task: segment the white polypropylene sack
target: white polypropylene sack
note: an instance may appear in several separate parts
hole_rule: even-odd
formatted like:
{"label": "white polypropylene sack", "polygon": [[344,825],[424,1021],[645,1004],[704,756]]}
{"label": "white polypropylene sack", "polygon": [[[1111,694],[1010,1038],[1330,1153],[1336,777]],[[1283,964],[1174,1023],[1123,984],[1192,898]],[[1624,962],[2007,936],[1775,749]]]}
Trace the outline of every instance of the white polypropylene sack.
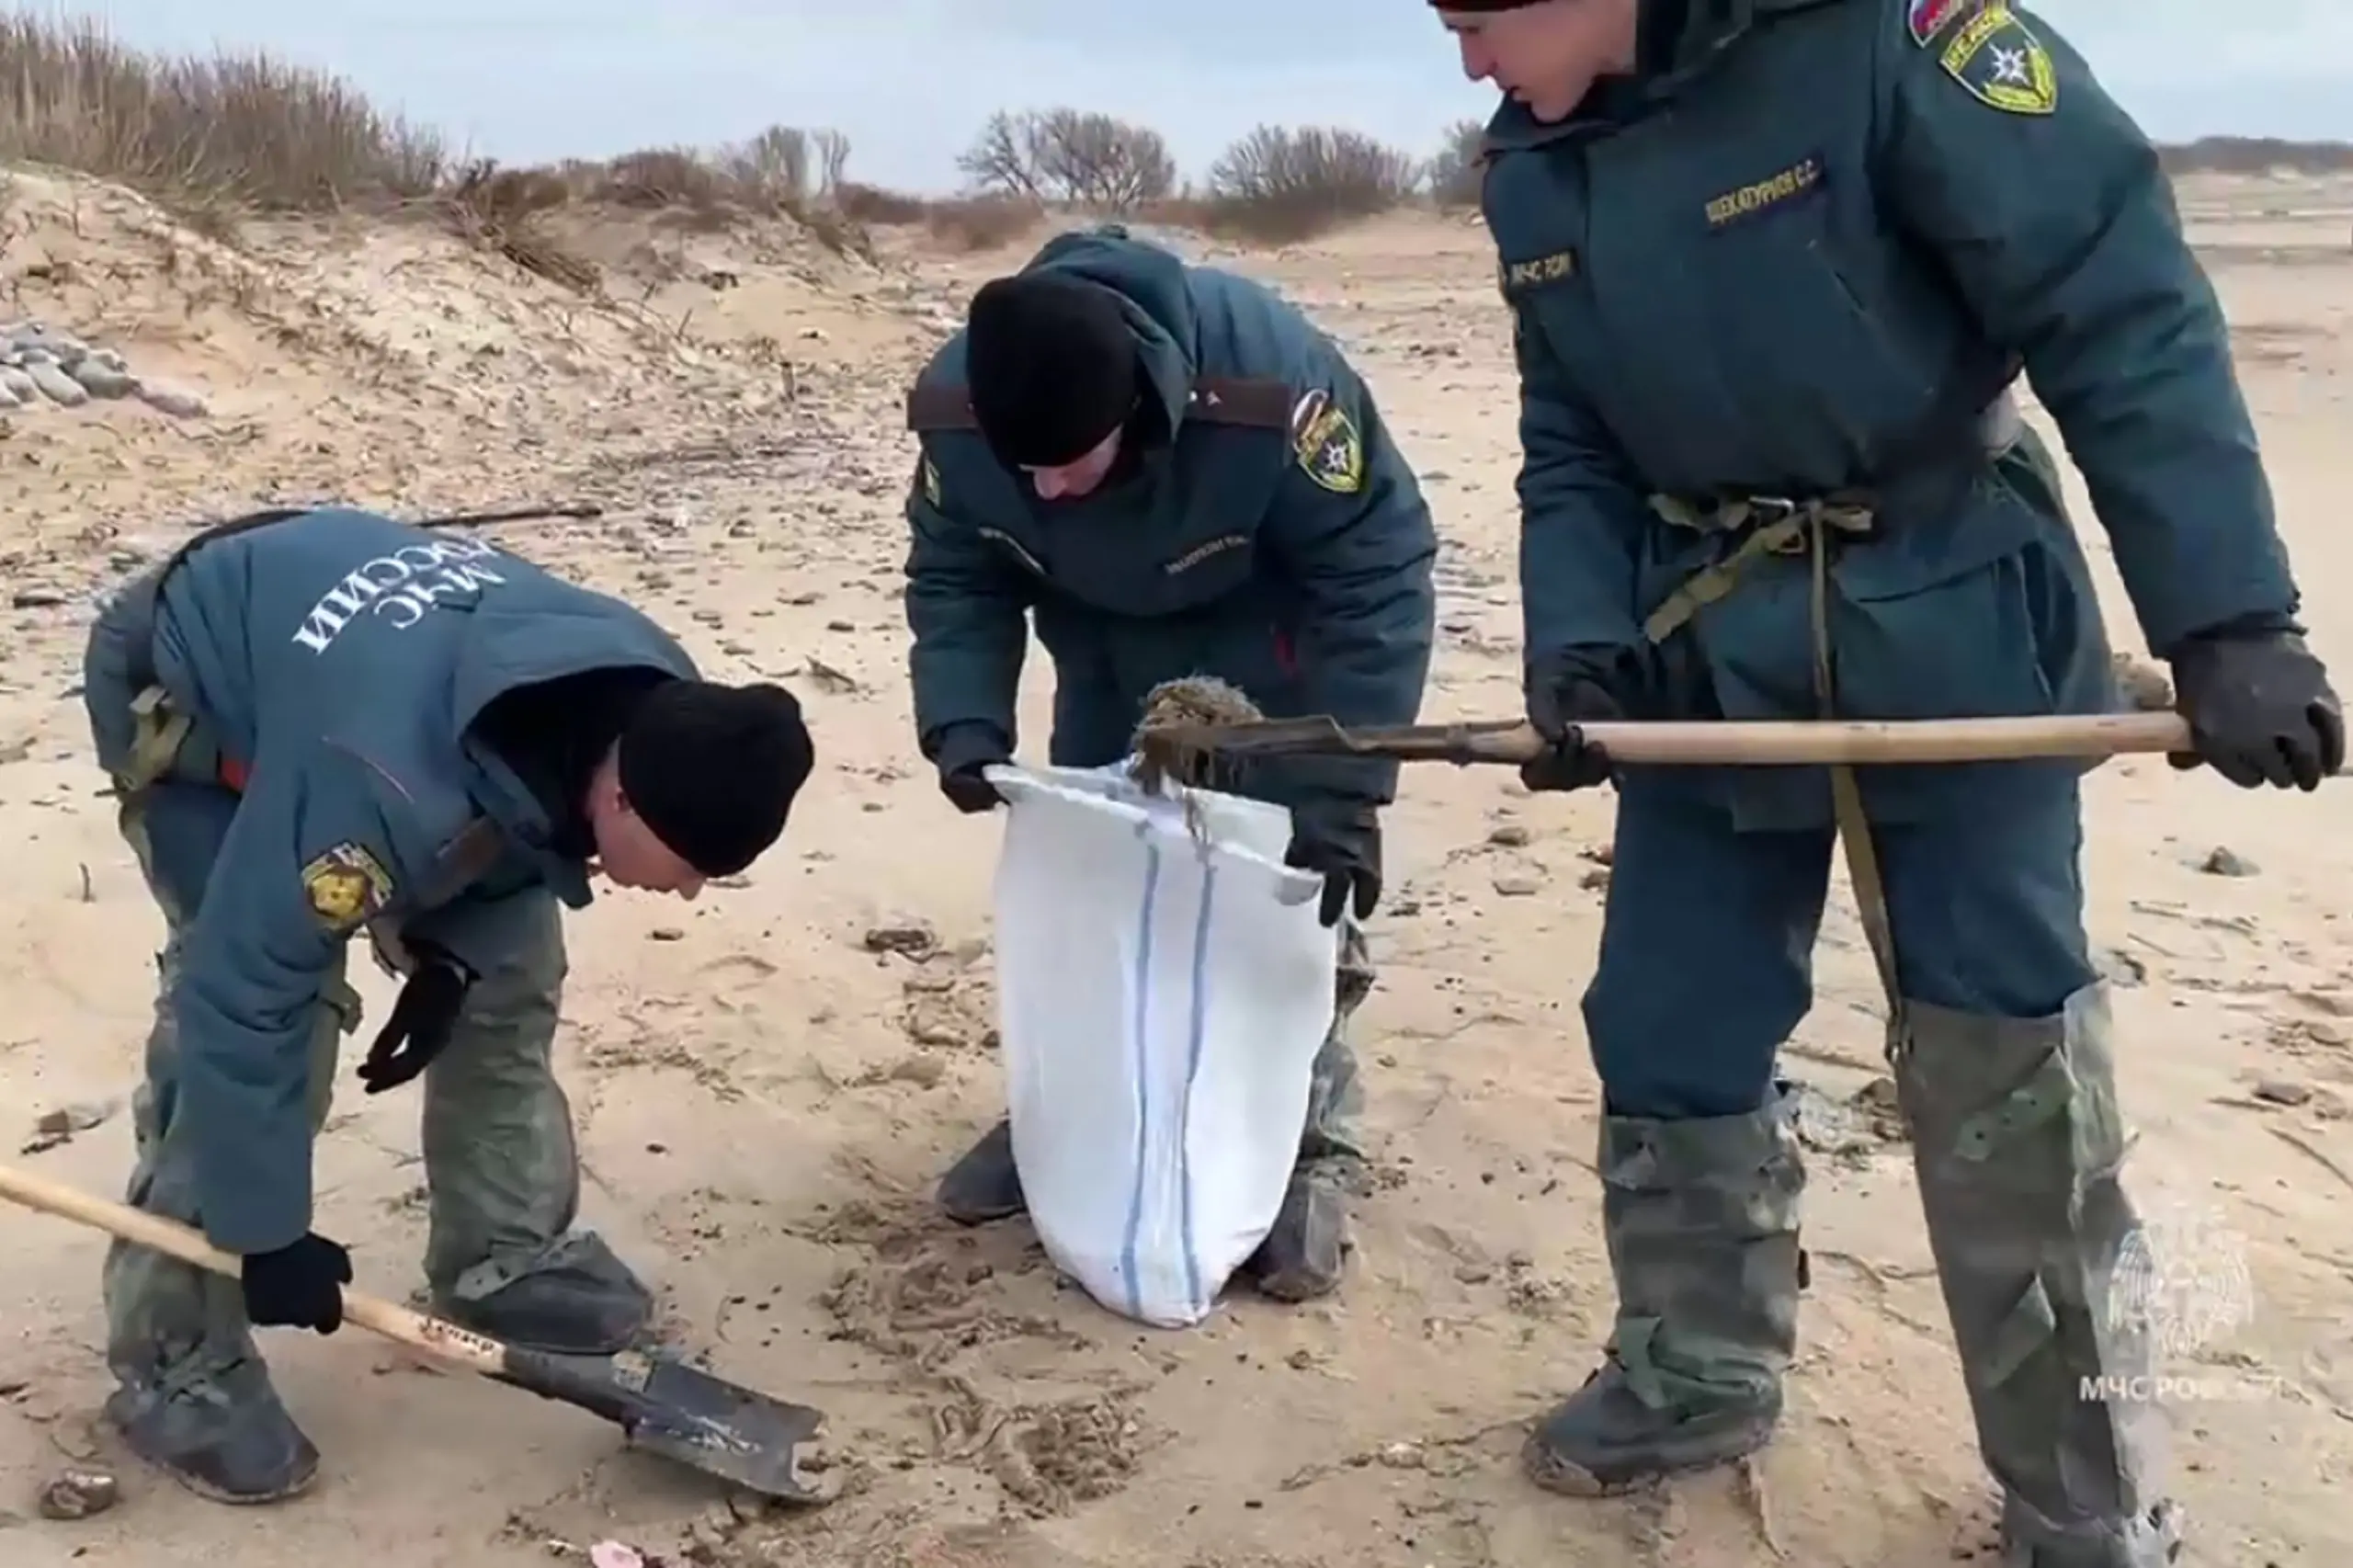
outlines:
{"label": "white polypropylene sack", "polygon": [[1197,840],[1180,801],[1144,795],[1118,767],[1095,771],[1002,766],[987,774],[1009,805],[995,890],[999,1023],[1013,1148],[1029,1217],[1051,1259],[1108,1310],[1158,1326],[1187,1326],[1207,1317],[1224,1284],[1272,1228],[1297,1155],[1316,1054],[1334,1017],[1337,936],[1317,920],[1321,877],[1283,866],[1290,817],[1281,807],[1211,791],[1188,792],[1204,831]]}

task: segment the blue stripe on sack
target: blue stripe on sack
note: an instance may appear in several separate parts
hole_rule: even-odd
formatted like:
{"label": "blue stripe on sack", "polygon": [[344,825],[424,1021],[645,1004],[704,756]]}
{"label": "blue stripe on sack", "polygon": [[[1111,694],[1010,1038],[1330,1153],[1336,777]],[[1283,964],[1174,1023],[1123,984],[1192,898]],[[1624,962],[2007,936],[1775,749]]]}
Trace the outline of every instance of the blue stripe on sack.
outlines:
{"label": "blue stripe on sack", "polygon": [[1133,995],[1131,1048],[1133,1061],[1138,1126],[1131,1192],[1121,1256],[1123,1280],[1131,1316],[1142,1317],[1138,1261],[1146,1153],[1152,1108],[1146,1054],[1154,932],[1154,905],[1162,863],[1161,850],[1150,838],[1148,825],[1141,835],[1147,856],[1145,884],[1138,912],[1139,931],[1131,981]]}
{"label": "blue stripe on sack", "polygon": [[1189,1301],[1199,1302],[1203,1297],[1193,1212],[1189,1144],[1190,1097],[1201,1061],[1206,1030],[1207,1002],[1206,992],[1208,948],[1216,884],[1215,864],[1204,858],[1201,892],[1195,930],[1191,971],[1191,1006],[1188,1035],[1188,1057],[1180,1119],[1179,1157],[1181,1233]]}

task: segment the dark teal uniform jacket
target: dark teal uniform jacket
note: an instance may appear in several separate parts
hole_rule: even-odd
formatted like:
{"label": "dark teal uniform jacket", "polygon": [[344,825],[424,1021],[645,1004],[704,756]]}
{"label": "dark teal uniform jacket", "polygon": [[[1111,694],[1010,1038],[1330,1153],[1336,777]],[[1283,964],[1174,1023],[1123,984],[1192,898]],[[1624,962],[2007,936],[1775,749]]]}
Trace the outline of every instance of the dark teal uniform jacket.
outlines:
{"label": "dark teal uniform jacket", "polygon": [[[906,567],[915,719],[924,755],[943,766],[1016,742],[1015,703],[1030,618],[1055,666],[1054,764],[1095,767],[1126,756],[1145,694],[1159,681],[1199,673],[1237,684],[1270,716],[1328,714],[1347,724],[1407,723],[1416,719],[1432,653],[1436,538],[1427,506],[1362,380],[1309,319],[1262,284],[1181,259],[1113,225],[1056,236],[1024,268],[1058,270],[1097,282],[1120,295],[1169,441],[1152,451],[1135,473],[1078,501],[1040,501],[1026,475],[1002,465],[974,424],[965,393],[962,333],[938,349],[909,394],[909,422],[922,448],[906,509],[913,540]],[[1394,796],[1396,765],[1353,759],[1264,767],[1246,790],[1293,806],[1318,799],[1383,804]]]}
{"label": "dark teal uniform jacket", "polygon": [[149,596],[127,592],[100,615],[87,663],[85,698],[102,765],[121,767],[131,698],[151,679],[196,726],[191,749],[229,761],[243,790],[178,790],[221,808],[150,812],[155,856],[181,906],[193,912],[173,1006],[179,1032],[178,1108],[198,1139],[199,1210],[211,1242],[230,1252],[267,1251],[297,1240],[310,1225],[312,1192],[307,1042],[334,958],[358,926],[379,918],[487,973],[517,936],[517,898],[552,892],[574,908],[591,901],[584,861],[553,852],[553,824],[523,780],[468,734],[472,720],[501,693],[588,669],[641,665],[691,678],[696,667],[678,643],[631,605],[558,578],[489,542],[350,509],[299,515],[199,543]]}
{"label": "dark teal uniform jacket", "polygon": [[[1810,557],[1763,551],[1682,593],[1773,517],[1825,498],[1851,504],[1827,558],[1836,710],[1850,718],[1901,719],[2092,711],[2114,706],[2110,661],[2091,579],[2047,449],[2018,420],[2009,386],[2023,372],[2081,471],[2147,643],[2161,656],[2195,632],[2233,622],[2288,625],[2298,602],[2215,294],[2187,246],[2156,153],[2072,49],[2031,13],[1966,0],[1645,0],[1643,71],[1597,92],[1569,122],[1546,126],[1507,104],[1491,124],[1483,203],[1515,324],[1521,380],[1524,634],[1531,660],[1571,647],[1643,649],[1656,711],[1745,719],[1818,713]],[[1747,826],[1817,825],[1829,818],[1826,779],[1818,770],[1750,769],[1652,782],[1711,791]],[[1961,767],[1865,769],[1864,794],[1881,821],[1970,809],[2036,770]]]}

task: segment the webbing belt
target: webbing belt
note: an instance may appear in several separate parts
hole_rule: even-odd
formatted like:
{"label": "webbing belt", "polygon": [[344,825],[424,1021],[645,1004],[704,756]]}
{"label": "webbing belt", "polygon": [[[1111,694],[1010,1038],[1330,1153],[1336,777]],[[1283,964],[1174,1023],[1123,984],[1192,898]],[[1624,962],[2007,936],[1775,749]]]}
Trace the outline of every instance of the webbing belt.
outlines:
{"label": "webbing belt", "polygon": [[172,707],[163,687],[152,684],[138,691],[131,705],[133,722],[132,740],[125,767],[114,779],[118,794],[127,800],[141,793],[169,774],[193,727],[188,716]]}
{"label": "webbing belt", "polygon": [[[1654,496],[1652,509],[1673,527],[1723,535],[1745,529],[1747,534],[1727,556],[1685,581],[1645,621],[1644,635],[1657,644],[1736,586],[1743,574],[1767,554],[1807,554],[1811,563],[1809,611],[1815,695],[1819,718],[1837,717],[1830,620],[1829,556],[1841,539],[1869,538],[1875,529],[1876,513],[1870,502],[1856,497],[1798,501],[1757,496],[1701,508],[1668,496]],[[1834,820],[1846,858],[1859,914],[1888,1002],[1890,1044],[1901,1039],[1901,989],[1882,876],[1857,774],[1849,764],[1829,766]]]}

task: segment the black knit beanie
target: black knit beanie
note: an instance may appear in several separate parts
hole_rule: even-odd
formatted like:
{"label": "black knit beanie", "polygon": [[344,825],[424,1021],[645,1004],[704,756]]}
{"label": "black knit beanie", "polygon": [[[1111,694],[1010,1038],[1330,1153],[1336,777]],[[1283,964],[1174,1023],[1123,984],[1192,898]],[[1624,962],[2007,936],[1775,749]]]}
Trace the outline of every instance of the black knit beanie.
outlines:
{"label": "black knit beanie", "polygon": [[620,786],[631,809],[664,844],[705,877],[729,876],[744,869],[781,835],[792,801],[813,769],[813,751],[798,700],[787,690],[771,683],[735,687],[680,678],[664,683],[640,699],[620,738],[617,763]]}
{"label": "black knit beanie", "polygon": [[966,348],[969,396],[982,431],[1002,460],[1017,467],[1056,468],[1083,457],[1127,420],[1139,388],[1138,346],[1115,294],[1106,287],[1056,273],[1040,272],[996,278],[977,290],[968,311]]}

